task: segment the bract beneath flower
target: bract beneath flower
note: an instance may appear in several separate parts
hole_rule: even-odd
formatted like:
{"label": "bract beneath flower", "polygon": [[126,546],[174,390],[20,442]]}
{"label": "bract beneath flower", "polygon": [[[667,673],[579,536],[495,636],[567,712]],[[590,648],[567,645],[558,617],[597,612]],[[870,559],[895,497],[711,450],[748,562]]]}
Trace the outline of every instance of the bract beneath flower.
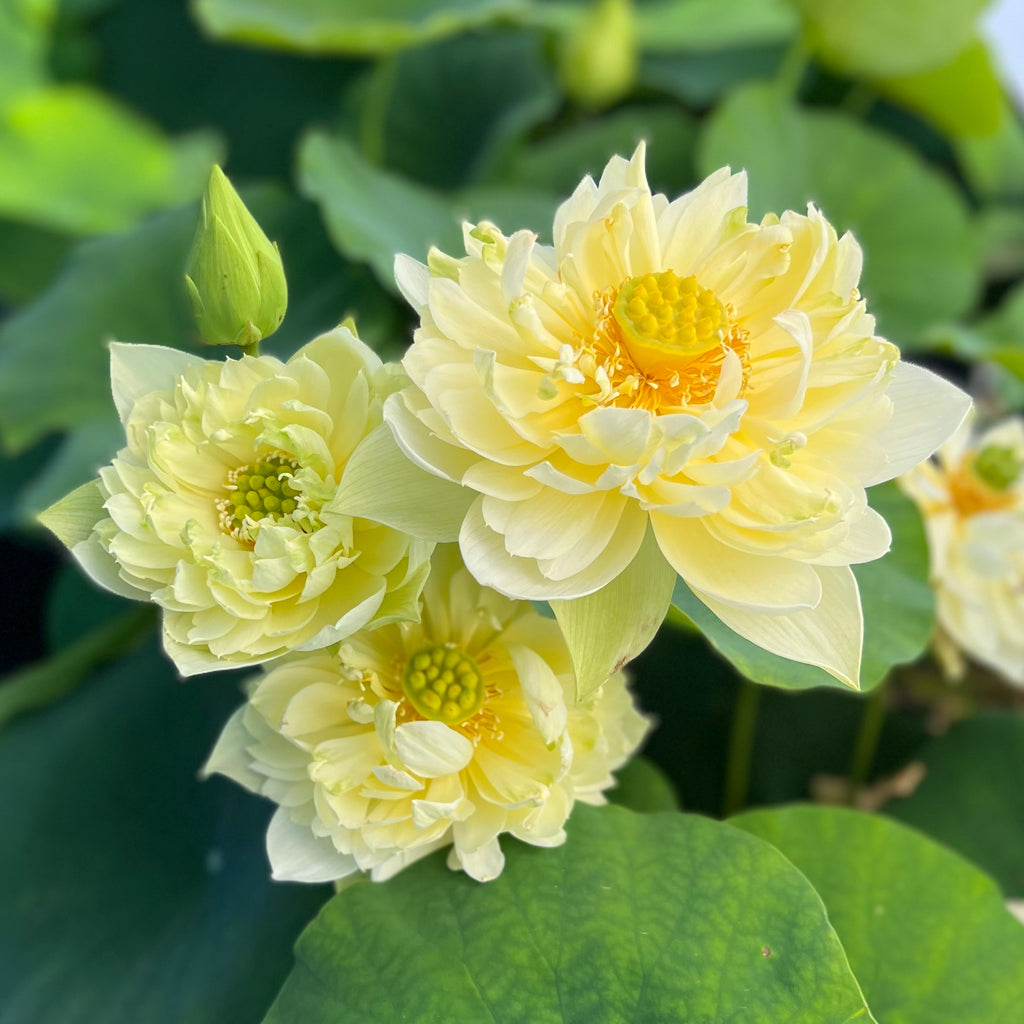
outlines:
{"label": "bract beneath flower", "polygon": [[528,603],[513,601],[479,586],[465,570],[453,546],[439,547],[424,594],[421,621],[394,624],[354,635],[335,651],[290,657],[251,682],[248,702],[230,719],[204,771],[222,773],[279,803],[268,833],[268,851],[275,878],[310,882],[336,880],[362,869],[381,881],[434,850],[450,845],[449,866],[484,882],[499,875],[505,862],[498,838],[505,832],[536,846],[558,846],[566,839],[563,826],[576,800],[600,805],[617,769],[635,751],[648,726],[633,706],[621,672],[579,704],[574,704],[574,683],[567,650],[556,623],[539,615]]}
{"label": "bract beneath flower", "polygon": [[1014,417],[980,433],[967,424],[937,452],[937,460],[926,462],[901,478],[900,484],[922,510],[929,543],[932,583],[936,593],[939,633],[937,648],[955,673],[963,669],[957,648],[999,673],[1012,683],[1024,687],[1024,421]]}
{"label": "bract beneath flower", "polygon": [[778,654],[819,666],[856,687],[862,636],[861,604],[850,565],[882,556],[891,543],[887,523],[867,505],[865,487],[898,475],[924,459],[957,427],[970,402],[958,389],[923,369],[901,363],[896,347],[878,336],[858,290],[862,252],[849,234],[840,237],[816,209],[746,222],[746,176],[720,169],[692,192],[670,202],[646,185],[642,145],[631,160],[612,158],[597,185],[587,177],[555,216],[553,248],[523,230],[507,238],[491,223],[465,227],[466,256],[456,259],[432,251],[427,267],[399,256],[396,279],[422,320],[403,364],[413,384],[386,402],[385,417],[401,446],[420,467],[474,489],[479,495],[463,522],[460,541],[468,567],[480,581],[514,597],[571,600],[600,590],[630,564],[650,523],[664,556],[695,593],[735,631]]}
{"label": "bract beneath flower", "polygon": [[[155,345],[112,345],[112,389],[127,436],[127,445],[99,475],[95,520],[70,540],[73,554],[94,580],[119,594],[152,600],[163,608],[164,646],[183,675],[262,662],[293,650],[313,650],[332,644],[365,626],[415,615],[417,599],[428,571],[431,546],[371,520],[346,515],[337,508],[336,496],[344,468],[364,438],[380,423],[383,397],[403,382],[344,327],[308,343],[286,363],[268,355],[214,362]],[[74,494],[42,516],[43,521],[59,522],[65,505],[75,506]]]}

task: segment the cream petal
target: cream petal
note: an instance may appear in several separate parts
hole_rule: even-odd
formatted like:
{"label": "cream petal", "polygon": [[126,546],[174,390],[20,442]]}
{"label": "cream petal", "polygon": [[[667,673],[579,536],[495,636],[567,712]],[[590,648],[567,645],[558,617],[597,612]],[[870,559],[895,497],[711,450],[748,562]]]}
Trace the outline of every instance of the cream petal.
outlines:
{"label": "cream petal", "polygon": [[600,589],[628,565],[639,547],[643,537],[644,519],[626,515],[622,517],[617,531],[603,556],[597,559],[584,571],[570,578],[557,580],[546,578],[536,560],[516,557],[506,551],[502,536],[489,528],[483,518],[481,498],[471,508],[460,531],[460,547],[468,569],[480,583],[510,597],[531,600],[580,597]]}
{"label": "cream petal", "polygon": [[744,171],[734,175],[726,166],[713,173],[696,188],[668,205],[657,220],[664,266],[672,269],[680,276],[692,275],[708,257],[711,251],[724,240],[736,211],[745,211],[747,199],[747,179]]}
{"label": "cream petal", "polygon": [[206,362],[200,357],[172,348],[154,345],[111,342],[109,346],[111,361],[110,369],[111,389],[115,405],[122,424],[127,425],[130,414],[139,399],[155,391],[171,391],[174,387],[176,379],[191,368],[203,368]]}
{"label": "cream petal", "polygon": [[462,795],[452,800],[442,802],[437,800],[417,799],[412,800],[412,821],[416,828],[430,828],[442,822],[450,822],[465,816],[467,802]]}
{"label": "cream petal", "polygon": [[813,564],[838,566],[856,564],[872,561],[883,556],[889,551],[892,541],[891,531],[885,519],[872,508],[866,507],[860,515],[848,517],[849,532],[845,540],[835,544],[822,554],[808,560]]}
{"label": "cream petal", "polygon": [[861,654],[863,642],[863,621],[859,593],[855,577],[849,567],[820,567],[815,570],[821,582],[822,597],[814,608],[779,614],[753,611],[718,601],[694,588],[694,594],[729,628],[752,643],[784,658],[819,667],[852,689],[859,689]]}
{"label": "cream petal", "polygon": [[380,765],[372,768],[372,773],[376,778],[387,786],[399,790],[416,792],[424,788],[423,782],[407,772],[389,765]]}
{"label": "cream petal", "polygon": [[395,731],[395,749],[403,765],[411,772],[423,778],[431,778],[460,771],[469,763],[473,755],[473,744],[464,736],[441,722],[431,721],[413,721],[399,725]]}
{"label": "cream petal", "polygon": [[429,295],[430,274],[426,265],[405,254],[397,254],[394,261],[394,276],[400,291],[410,305],[418,312],[428,305]]}
{"label": "cream petal", "polygon": [[604,461],[621,465],[634,465],[646,454],[652,431],[653,417],[647,410],[611,407],[595,408],[579,418],[579,428],[583,436],[602,454]]}
{"label": "cream petal", "polygon": [[516,232],[510,237],[501,272],[501,285],[502,297],[506,303],[511,303],[522,294],[524,282],[537,238],[533,232],[522,230]]}
{"label": "cream petal", "polygon": [[460,482],[465,472],[479,460],[479,456],[460,448],[454,443],[446,443],[447,438],[439,438],[436,432],[430,430],[408,403],[418,399],[424,401],[422,394],[411,388],[403,392],[389,396],[385,402],[383,415],[385,422],[391,430],[400,448],[413,463],[428,472],[456,483]]}
{"label": "cream petal", "polygon": [[[539,467],[532,467],[524,472],[517,467],[509,467],[481,460],[469,468],[463,476],[462,481],[463,485],[478,492],[508,501],[517,501],[532,497],[540,491],[544,482],[536,471]],[[540,465],[550,466],[549,462]]]}
{"label": "cream petal", "polygon": [[900,362],[894,369],[886,394],[893,404],[892,418],[875,438],[889,457],[885,468],[864,483],[867,487],[893,478],[913,468],[931,455],[963,422],[971,407],[971,399],[959,388],[930,371],[916,365]]}
{"label": "cream petal", "polygon": [[804,404],[812,361],[814,339],[810,321],[802,310],[794,309],[779,314],[773,319],[774,324],[792,343],[792,349],[777,357],[779,368],[767,381],[759,370],[752,374],[748,397],[752,415],[782,420],[796,415]]}
{"label": "cream petal", "polygon": [[332,511],[373,520],[432,542],[454,541],[466,512],[475,495],[469,489],[425,471],[408,459],[399,447],[389,426],[383,423],[361,441],[346,466],[336,495],[327,507]]}
{"label": "cream petal", "polygon": [[823,597],[818,573],[810,566],[787,558],[752,555],[727,546],[713,537],[699,520],[673,518],[653,511],[651,520],[660,548],[675,570],[695,592],[739,609],[783,612],[814,608]]}
{"label": "cream petal", "polygon": [[320,618],[327,618],[328,622],[302,643],[293,643],[290,648],[297,651],[313,651],[341,641],[370,622],[382,603],[386,593],[386,583],[384,579],[349,570],[321,600]]}
{"label": "cream petal", "polygon": [[628,567],[607,585],[595,593],[572,601],[552,601],[551,606],[568,646],[576,679],[576,698],[580,702],[602,685],[625,664],[647,647],[659,629],[669,609],[677,574],[659,549],[652,530],[648,529],[639,551]]}
{"label": "cream petal", "polygon": [[452,855],[460,867],[471,877],[480,882],[490,881],[498,877],[502,872],[505,861],[498,839],[495,838],[475,850],[467,851],[454,846]]}
{"label": "cream petal", "polygon": [[293,822],[287,809],[279,808],[272,818],[267,833],[266,846],[274,880],[313,883],[330,882],[347,876],[358,870],[355,859],[348,855],[338,853],[329,839],[314,836],[308,826],[299,825]]}
{"label": "cream petal", "polygon": [[133,585],[122,576],[117,562],[94,535],[75,545],[71,550],[72,555],[91,580],[107,590],[120,596],[135,600],[147,600],[150,593],[143,587]]}
{"label": "cream petal", "polygon": [[[455,281],[445,278],[431,277],[429,293],[429,306],[431,315],[439,330],[463,349],[471,351],[477,348],[518,350],[521,344],[517,333],[507,319],[501,319],[488,309],[480,305]],[[403,359],[403,365],[411,365]],[[416,375],[410,372],[415,381]]]}
{"label": "cream petal", "polygon": [[247,707],[244,705],[233,713],[224,727],[213,749],[199,773],[200,777],[204,779],[215,773],[224,775],[254,793],[260,793],[265,778],[251,768],[252,760],[246,749],[253,739],[243,723]]}
{"label": "cream petal", "polygon": [[[586,538],[591,532],[597,535],[598,542],[594,557],[606,546],[615,530],[626,502],[621,495],[605,492],[593,492],[582,495],[568,495],[546,489],[534,497],[511,504],[501,526],[506,550],[514,556],[538,559],[557,559],[575,540]],[[495,500],[484,498],[485,516],[491,524],[486,508]]]}
{"label": "cream petal", "polygon": [[517,675],[522,692],[534,721],[546,744],[552,744],[564,733],[567,721],[565,697],[561,682],[541,655],[529,647],[510,644],[507,648]]}

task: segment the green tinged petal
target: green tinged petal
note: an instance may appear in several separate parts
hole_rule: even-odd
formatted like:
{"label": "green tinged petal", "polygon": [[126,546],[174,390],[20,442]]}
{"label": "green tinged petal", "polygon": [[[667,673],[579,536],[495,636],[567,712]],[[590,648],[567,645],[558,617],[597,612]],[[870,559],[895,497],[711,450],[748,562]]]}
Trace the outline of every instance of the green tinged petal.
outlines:
{"label": "green tinged petal", "polygon": [[456,540],[466,512],[477,494],[470,489],[432,475],[419,468],[400,450],[387,424],[376,427],[357,447],[346,466],[336,497],[331,504],[331,511],[371,519],[428,541],[445,542]]}
{"label": "green tinged petal", "polygon": [[65,546],[70,549],[88,538],[96,524],[104,515],[103,505],[105,500],[98,480],[93,480],[78,487],[39,515],[37,520],[58,537]]}
{"label": "green tinged petal", "polygon": [[577,699],[581,700],[601,685],[615,672],[646,648],[656,634],[668,611],[677,575],[659,549],[652,531],[649,527],[638,553],[624,571],[599,591],[579,599],[549,602],[568,645],[576,677]]}

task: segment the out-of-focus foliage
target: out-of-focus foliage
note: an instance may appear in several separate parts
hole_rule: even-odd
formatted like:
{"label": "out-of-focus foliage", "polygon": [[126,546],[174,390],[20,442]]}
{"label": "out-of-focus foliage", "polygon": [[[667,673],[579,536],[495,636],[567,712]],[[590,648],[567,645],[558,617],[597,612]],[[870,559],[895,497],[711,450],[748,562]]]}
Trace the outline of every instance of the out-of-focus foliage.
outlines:
{"label": "out-of-focus foliage", "polygon": [[1024,719],[1017,715],[990,713],[959,722],[943,737],[933,740],[921,753],[927,773],[920,787],[907,799],[894,802],[886,809],[895,817],[930,834],[977,863],[997,879],[1007,896],[1024,899],[1024,796],[1017,771],[1024,756]]}

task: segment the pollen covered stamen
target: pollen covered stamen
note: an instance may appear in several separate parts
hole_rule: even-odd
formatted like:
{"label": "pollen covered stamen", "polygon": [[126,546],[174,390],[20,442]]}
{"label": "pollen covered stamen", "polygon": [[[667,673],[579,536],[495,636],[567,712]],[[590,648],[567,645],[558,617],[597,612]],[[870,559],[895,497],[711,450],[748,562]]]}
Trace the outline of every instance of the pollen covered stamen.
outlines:
{"label": "pollen covered stamen", "polygon": [[291,517],[300,510],[301,491],[294,484],[294,474],[299,468],[297,462],[284,456],[271,456],[255,463],[232,470],[228,475],[226,483],[227,496],[218,500],[217,506],[222,527],[236,537],[244,537],[246,522],[257,523],[268,518],[274,520]]}
{"label": "pollen covered stamen", "polygon": [[474,715],[481,707],[486,696],[486,690],[479,667],[475,660],[454,644],[448,643],[423,648],[412,655],[406,663],[402,683],[404,694],[417,712],[425,718],[453,725],[463,722]]}

